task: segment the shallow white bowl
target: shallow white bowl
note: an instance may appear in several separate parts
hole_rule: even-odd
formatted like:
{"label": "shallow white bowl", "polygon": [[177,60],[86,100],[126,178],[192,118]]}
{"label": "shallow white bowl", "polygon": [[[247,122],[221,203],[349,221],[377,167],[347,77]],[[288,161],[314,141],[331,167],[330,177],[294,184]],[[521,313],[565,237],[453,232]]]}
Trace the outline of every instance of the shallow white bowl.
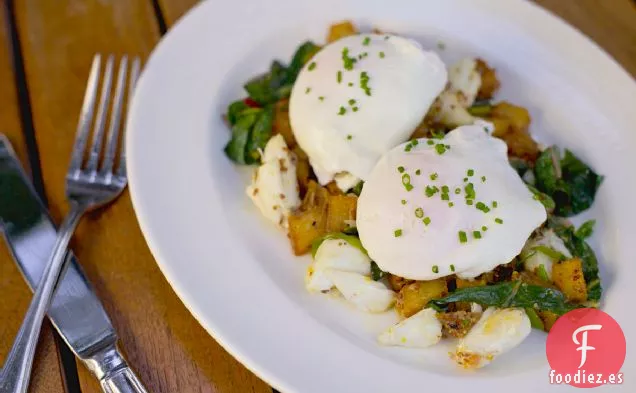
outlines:
{"label": "shallow white bowl", "polygon": [[[127,143],[131,193],[140,225],[157,262],[173,288],[200,323],[230,352],[264,380],[285,392],[385,392],[419,388],[446,391],[464,388],[476,393],[511,387],[516,393],[548,390],[548,366],[545,356],[545,335],[536,331],[518,348],[498,358],[492,365],[477,372],[462,372],[449,361],[444,344],[424,351],[378,347],[374,336],[394,320],[392,313],[373,317],[356,311],[333,297],[307,294],[302,283],[308,259],[293,257],[286,237],[262,219],[243,193],[249,173],[231,164],[221,151],[230,134],[220,118],[229,102],[245,95],[240,88],[247,79],[266,70],[274,57],[287,62],[298,44],[308,38],[322,43],[330,23],[344,19],[417,38],[425,47],[436,48],[439,41],[446,45],[441,54],[447,63],[467,55],[480,56],[496,67],[503,85],[498,97],[528,107],[533,118],[531,130],[541,141],[568,147],[606,177],[593,208],[582,216],[599,219],[592,243],[598,254],[605,291],[603,308],[621,323],[629,344],[635,340],[636,322],[630,301],[636,299],[636,253],[634,248],[636,212],[631,203],[636,191],[634,150],[636,146],[636,82],[605,53],[577,31],[532,4],[518,0],[386,1],[350,0],[299,1],[295,0],[246,1],[238,2],[203,2],[182,19],[157,46],[141,77],[130,113]],[[623,370],[636,370],[636,356],[629,352]],[[623,389],[633,385],[631,375],[626,375]]]}

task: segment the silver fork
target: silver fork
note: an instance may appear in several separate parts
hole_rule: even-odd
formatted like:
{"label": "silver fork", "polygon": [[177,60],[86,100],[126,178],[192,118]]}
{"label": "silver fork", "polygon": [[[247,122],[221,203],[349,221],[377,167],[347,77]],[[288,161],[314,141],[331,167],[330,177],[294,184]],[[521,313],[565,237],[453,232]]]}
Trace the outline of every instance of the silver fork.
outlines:
{"label": "silver fork", "polygon": [[[114,56],[110,55],[106,61],[90,150],[85,161],[85,149],[93,123],[93,117],[100,79],[102,62],[101,55],[97,54],[93,60],[78,124],[76,137],[70,164],[66,177],[66,194],[70,207],[70,211],[60,226],[57,239],[49,260],[14,343],[3,368],[0,372],[0,393],[27,393],[32,365],[43,319],[50,304],[56,284],[65,264],[68,244],[81,218],[86,212],[109,204],[121,194],[127,185],[125,154],[122,142],[117,166],[115,162],[120,138],[121,115],[126,89],[130,100],[140,67],[140,59],[134,58],[128,79],[128,60],[125,55],[119,62],[112,108],[107,135],[105,135],[106,119],[110,105],[114,63]],[[104,152],[103,141],[107,138]]]}

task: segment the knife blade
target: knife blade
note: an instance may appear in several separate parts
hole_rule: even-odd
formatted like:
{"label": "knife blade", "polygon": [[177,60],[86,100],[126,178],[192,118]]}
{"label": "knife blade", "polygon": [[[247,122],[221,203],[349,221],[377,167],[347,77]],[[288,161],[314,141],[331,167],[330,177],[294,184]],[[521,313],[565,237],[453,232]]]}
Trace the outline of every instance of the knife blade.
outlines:
{"label": "knife blade", "polygon": [[[51,322],[69,347],[101,382],[102,388],[107,393],[129,393],[146,392],[142,384],[127,364],[117,347],[118,336],[103,306],[85,276],[75,256],[69,251],[66,271],[60,276],[55,294],[48,312]],[[0,134],[0,228],[17,264],[27,283],[32,290],[39,282],[57,237],[57,230],[16,156],[10,143],[4,135]]]}

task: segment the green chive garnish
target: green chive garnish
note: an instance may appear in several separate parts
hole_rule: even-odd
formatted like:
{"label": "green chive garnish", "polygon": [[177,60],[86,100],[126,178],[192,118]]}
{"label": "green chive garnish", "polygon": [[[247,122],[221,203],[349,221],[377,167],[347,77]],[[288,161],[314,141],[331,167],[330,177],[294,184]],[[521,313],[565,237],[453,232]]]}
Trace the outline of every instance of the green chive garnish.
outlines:
{"label": "green chive garnish", "polygon": [[324,101],[325,96],[324,98],[324,96],[320,96],[317,98],[321,101]]}
{"label": "green chive garnish", "polygon": [[433,265],[432,268],[432,272],[434,273],[438,273],[439,271],[439,269],[437,265]]}
{"label": "green chive garnish", "polygon": [[349,87],[353,87],[354,86],[353,82],[349,82],[348,85]]}
{"label": "green chive garnish", "polygon": [[449,202],[448,205],[449,207],[453,207],[454,205],[454,203],[453,202]]}
{"label": "green chive garnish", "polygon": [[311,90],[310,86],[309,88],[308,86],[305,91],[305,94],[308,94]]}
{"label": "green chive garnish", "polygon": [[426,186],[425,192],[426,196],[430,198],[431,197],[438,191],[437,187]]}
{"label": "green chive garnish", "polygon": [[475,206],[477,209],[483,211],[485,213],[487,213],[491,210],[482,202],[477,202]]}
{"label": "green chive garnish", "polygon": [[474,170],[472,169],[468,169],[467,172],[467,176],[470,177],[474,175]]}
{"label": "green chive garnish", "polygon": [[338,115],[344,115],[346,112],[346,107],[345,109],[342,105],[339,110]]}
{"label": "green chive garnish", "polygon": [[402,236],[402,229],[398,229],[394,231],[394,237],[398,237]]}
{"label": "green chive garnish", "polygon": [[342,71],[338,71],[337,74],[337,82],[340,83],[341,83],[342,79]]}
{"label": "green chive garnish", "polygon": [[402,176],[402,182],[404,186],[407,191],[411,191],[413,188],[413,187],[410,183],[411,179],[409,174],[404,173]]}
{"label": "green chive garnish", "polygon": [[368,85],[370,79],[367,72],[365,71],[364,71],[360,73],[360,87],[362,88],[366,95],[371,96],[371,89]]}
{"label": "green chive garnish", "polygon": [[428,140],[427,143],[429,145],[433,145],[436,143],[432,140]]}
{"label": "green chive garnish", "polygon": [[480,232],[478,231],[473,231],[473,233],[472,233],[474,238],[477,239],[481,239],[482,236]]}
{"label": "green chive garnish", "polygon": [[497,201],[493,201],[492,204],[493,208],[497,208],[498,207],[498,203]]}
{"label": "green chive garnish", "polygon": [[448,201],[449,199],[449,195],[446,193],[442,193],[441,195],[441,199],[445,201]]}
{"label": "green chive garnish", "polygon": [[452,272],[456,271],[455,270],[455,267],[452,263],[450,266],[451,273]]}
{"label": "green chive garnish", "polygon": [[308,70],[311,71],[316,68],[316,64],[315,62],[311,62],[308,67]]}
{"label": "green chive garnish", "polygon": [[423,208],[419,207],[415,209],[415,216],[418,218],[423,218],[424,214]]}
{"label": "green chive garnish", "polygon": [[476,198],[475,197],[474,185],[472,183],[468,183],[464,188],[464,190],[466,194],[466,198],[472,199]]}
{"label": "green chive garnish", "polygon": [[486,182],[486,176],[481,176],[481,180],[482,182]]}
{"label": "green chive garnish", "polygon": [[370,42],[371,38],[370,40],[370,37],[365,37],[362,44],[366,46],[368,46]]}
{"label": "green chive garnish", "polygon": [[449,187],[445,185],[441,187],[442,192],[444,193],[448,193],[449,191]]}
{"label": "green chive garnish", "polygon": [[488,227],[487,226],[482,226],[481,228],[483,232],[484,230],[484,232],[488,230]]}
{"label": "green chive garnish", "polygon": [[438,144],[434,146],[438,154],[441,155],[445,153],[446,151],[446,147],[442,144]]}
{"label": "green chive garnish", "polygon": [[458,234],[459,239],[460,243],[466,243],[467,241],[467,236],[466,232],[462,231],[459,231]]}
{"label": "green chive garnish", "polygon": [[385,57],[385,53],[381,51],[380,53],[379,51],[379,56],[380,58],[384,58]]}
{"label": "green chive garnish", "polygon": [[404,205],[408,202],[404,199],[401,200],[402,205]]}
{"label": "green chive garnish", "polygon": [[433,173],[430,175],[430,179],[433,181],[437,179],[438,178],[438,174],[437,173]]}
{"label": "green chive garnish", "polygon": [[415,173],[416,175],[420,175],[421,174],[421,170],[419,169],[417,169]]}
{"label": "green chive garnish", "polygon": [[352,135],[350,134],[348,135],[347,136],[347,140],[351,140],[352,139]]}
{"label": "green chive garnish", "polygon": [[403,173],[405,170],[406,169],[402,166],[399,166],[397,169],[399,173]]}
{"label": "green chive garnish", "polygon": [[346,47],[342,49],[342,55],[343,65],[346,71],[347,70],[351,70],[353,69],[353,65],[358,61],[354,58],[349,56],[349,49],[350,48]]}
{"label": "green chive garnish", "polygon": [[351,99],[348,101],[349,105],[353,105],[357,102],[356,101],[355,99]]}
{"label": "green chive garnish", "polygon": [[431,221],[430,217],[426,217],[423,219],[423,223],[427,226],[429,225]]}
{"label": "green chive garnish", "polygon": [[353,112],[357,112],[358,111],[358,107],[354,106],[352,109]]}
{"label": "green chive garnish", "polygon": [[503,220],[499,218],[495,218],[495,219],[494,221],[498,224],[503,224]]}
{"label": "green chive garnish", "polygon": [[461,189],[458,187],[456,188],[455,189],[455,194],[459,194],[461,193]]}
{"label": "green chive garnish", "polygon": [[469,181],[468,180],[468,178],[466,177],[462,180],[465,182]]}
{"label": "green chive garnish", "polygon": [[469,205],[473,205],[473,200],[471,199],[466,199],[466,204]]}

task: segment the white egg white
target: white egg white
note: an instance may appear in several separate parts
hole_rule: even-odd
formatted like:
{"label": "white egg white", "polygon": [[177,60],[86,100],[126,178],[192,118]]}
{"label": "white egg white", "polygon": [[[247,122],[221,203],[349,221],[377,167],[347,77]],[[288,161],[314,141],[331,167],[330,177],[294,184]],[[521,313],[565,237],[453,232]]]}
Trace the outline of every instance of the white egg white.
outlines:
{"label": "white egg white", "polygon": [[[410,142],[396,147],[382,157],[365,183],[357,204],[357,226],[361,242],[370,256],[382,270],[403,277],[420,280],[430,280],[456,273],[461,278],[472,278],[510,261],[519,254],[529,236],[547,217],[545,209],[533,196],[516,172],[508,163],[506,144],[502,140],[489,136],[480,125],[461,126],[447,134],[443,139],[420,139],[414,147]],[[427,188],[438,188],[434,195],[427,195]],[[472,200],[467,202],[470,186],[474,192]],[[442,192],[448,186],[448,193]]]}
{"label": "white egg white", "polygon": [[324,185],[333,180],[338,174],[347,173],[359,179],[365,180],[381,155],[407,139],[424,117],[434,100],[445,87],[447,80],[447,72],[444,64],[435,52],[423,50],[417,42],[399,36],[389,35],[366,34],[346,37],[323,47],[300,72],[291,93],[289,109],[291,126],[298,143],[307,154],[313,169],[320,183]]}
{"label": "white egg white", "polygon": [[417,313],[389,328],[378,336],[378,342],[383,345],[419,348],[425,348],[433,345],[439,342],[442,336],[442,326],[436,315],[436,311],[430,308],[425,308]]}

